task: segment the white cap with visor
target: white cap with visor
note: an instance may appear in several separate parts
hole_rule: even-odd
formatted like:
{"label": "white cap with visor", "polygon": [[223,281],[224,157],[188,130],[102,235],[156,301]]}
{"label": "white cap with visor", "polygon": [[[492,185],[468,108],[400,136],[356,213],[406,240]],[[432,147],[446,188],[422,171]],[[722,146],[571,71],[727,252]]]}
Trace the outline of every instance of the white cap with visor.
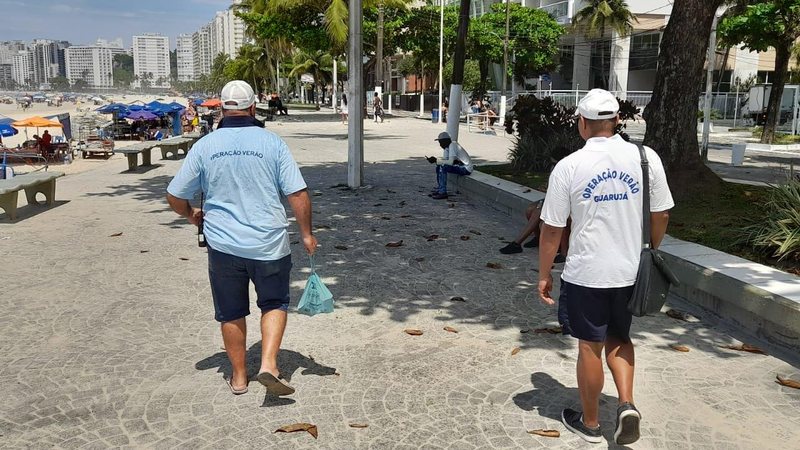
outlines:
{"label": "white cap with visor", "polygon": [[246,109],[253,105],[256,99],[253,89],[247,82],[240,80],[235,80],[227,83],[222,89],[220,98],[223,109],[234,110],[241,110]]}
{"label": "white cap with visor", "polygon": [[575,115],[579,115],[587,119],[596,120],[612,119],[616,117],[619,111],[619,104],[614,95],[607,91],[602,89],[592,89],[587,94],[579,103]]}

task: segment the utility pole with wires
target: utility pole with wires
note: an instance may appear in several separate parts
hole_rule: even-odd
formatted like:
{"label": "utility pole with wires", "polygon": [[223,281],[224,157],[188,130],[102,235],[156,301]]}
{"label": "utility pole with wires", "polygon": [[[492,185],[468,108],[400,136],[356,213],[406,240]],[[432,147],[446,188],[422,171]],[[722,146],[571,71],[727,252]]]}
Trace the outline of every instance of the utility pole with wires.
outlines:
{"label": "utility pole with wires", "polygon": [[360,188],[363,183],[363,130],[364,126],[363,121],[364,109],[363,60],[362,21],[363,15],[362,0],[349,0],[349,31],[348,74],[348,95],[350,103],[348,107],[349,112],[348,129],[348,186],[352,188]]}
{"label": "utility pole with wires", "polygon": [[503,126],[505,121],[507,105],[507,90],[508,68],[508,57],[509,35],[510,0],[505,0],[506,5],[505,10],[506,15],[505,20],[504,55],[502,88],[500,104],[499,125]]}

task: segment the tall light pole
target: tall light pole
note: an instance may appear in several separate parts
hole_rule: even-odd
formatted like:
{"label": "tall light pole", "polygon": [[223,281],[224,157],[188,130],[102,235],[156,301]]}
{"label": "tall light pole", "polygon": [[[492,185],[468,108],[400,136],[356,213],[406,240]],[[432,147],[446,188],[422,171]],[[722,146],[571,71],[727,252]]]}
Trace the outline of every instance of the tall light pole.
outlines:
{"label": "tall light pole", "polygon": [[718,20],[726,8],[718,8],[713,19],[711,33],[709,39],[709,44],[707,56],[707,72],[706,89],[704,103],[703,125],[701,145],[701,160],[707,162],[708,155],[709,137],[711,117],[712,85],[713,87],[713,73],[715,68],[716,52],[716,33]]}
{"label": "tall light pole", "polygon": [[499,125],[503,127],[506,115],[507,91],[508,65],[508,55],[509,33],[510,0],[505,0],[506,4],[505,12],[506,16],[504,44],[504,58],[503,71],[502,90],[500,104],[500,112]]}
{"label": "tall light pole", "polygon": [[376,27],[377,31],[376,57],[375,72],[375,91],[382,93],[383,69],[383,53],[384,31],[384,7],[383,2],[380,2],[378,6],[378,15]]}
{"label": "tall light pole", "polygon": [[444,0],[440,0],[440,35],[439,64],[439,79],[438,83],[439,87],[438,92],[438,105],[439,113],[438,122],[440,125],[444,121],[442,108],[443,104],[442,92],[443,88],[443,37],[444,15]]}
{"label": "tall light pole", "polygon": [[459,124],[462,101],[462,86],[464,73],[464,69],[466,45],[466,39],[469,26],[469,20],[470,0],[461,0],[460,5],[458,32],[453,60],[453,72],[449,100],[450,98],[450,107],[448,111],[447,130],[453,141],[458,141]]}
{"label": "tall light pole", "polygon": [[348,128],[348,186],[352,188],[362,187],[363,182],[363,109],[364,95],[363,82],[362,19],[363,14],[362,5],[362,0],[349,0],[349,35],[348,90],[349,102],[348,109],[349,113]]}

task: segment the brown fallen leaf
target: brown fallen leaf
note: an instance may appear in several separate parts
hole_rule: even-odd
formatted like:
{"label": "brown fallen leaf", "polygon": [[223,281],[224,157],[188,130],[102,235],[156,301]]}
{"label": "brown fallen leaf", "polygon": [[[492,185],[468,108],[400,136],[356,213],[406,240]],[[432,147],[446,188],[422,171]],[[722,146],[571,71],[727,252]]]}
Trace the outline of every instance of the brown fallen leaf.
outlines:
{"label": "brown fallen leaf", "polygon": [[398,216],[401,218],[410,218],[413,216],[406,214],[404,215]]}
{"label": "brown fallen leaf", "polygon": [[431,234],[433,235],[426,236],[426,240],[429,241],[433,241],[439,238],[439,235],[435,234]]}
{"label": "brown fallen leaf", "polygon": [[386,193],[391,193],[393,194],[397,192],[389,189],[385,190],[388,192]]}
{"label": "brown fallen leaf", "polygon": [[390,242],[385,245],[386,247],[391,248],[397,248],[403,246],[403,240],[401,240],[397,242]]}
{"label": "brown fallen leaf", "polygon": [[391,218],[386,216],[382,216],[381,219],[384,220],[391,220]]}
{"label": "brown fallen leaf", "polygon": [[454,296],[450,298],[450,301],[457,302],[466,302],[466,300],[462,297],[458,296]]}
{"label": "brown fallen leaf", "polygon": [[473,230],[469,230],[469,232],[475,235],[482,235],[479,231]]}
{"label": "brown fallen leaf", "polygon": [[740,351],[758,354],[766,355],[765,351],[758,347],[743,343],[743,344],[734,345],[730,345],[720,346],[723,348]]}
{"label": "brown fallen leaf", "polygon": [[528,329],[522,329],[521,328],[520,333],[526,334],[524,333],[528,333],[532,330]]}
{"label": "brown fallen leaf", "polygon": [[488,262],[486,265],[487,268],[496,269],[502,269],[503,267],[501,264],[493,262]]}
{"label": "brown fallen leaf", "polygon": [[554,327],[550,327],[534,329],[533,332],[537,334],[543,334],[547,333],[552,334],[557,334],[562,333],[562,327],[560,326],[556,326]]}
{"label": "brown fallen leaf", "polygon": [[382,206],[382,203],[377,203],[372,206],[376,207]]}
{"label": "brown fallen leaf", "polygon": [[454,208],[455,206],[455,204],[453,203],[449,203],[448,206],[448,208]]}
{"label": "brown fallen leaf", "polygon": [[668,346],[673,349],[680,352],[689,352],[690,350],[687,346],[676,344],[671,344]]}
{"label": "brown fallen leaf", "polygon": [[296,241],[291,241],[290,244],[293,245],[299,244],[299,241],[295,240]]}
{"label": "brown fallen leaf", "polygon": [[147,253],[150,251],[148,250],[140,250],[140,253]]}
{"label": "brown fallen leaf", "polygon": [[181,257],[179,257],[179,260],[185,261],[189,261],[189,258]]}
{"label": "brown fallen leaf", "polygon": [[453,333],[457,333],[459,332],[455,329],[449,326],[445,326],[447,327],[442,328],[446,331]]}
{"label": "brown fallen leaf", "polygon": [[296,423],[289,425],[283,426],[273,432],[275,433],[282,432],[286,433],[290,433],[302,431],[306,431],[310,434],[317,440],[318,434],[317,426],[309,423]]}
{"label": "brown fallen leaf", "polygon": [[466,241],[470,239],[470,236],[466,235],[462,235],[461,237],[460,235],[460,239],[463,241]]}
{"label": "brown fallen leaf", "polygon": [[787,378],[783,378],[777,374],[776,379],[776,383],[780,384],[780,385],[796,389],[800,389],[800,382]]}
{"label": "brown fallen leaf", "polygon": [[318,191],[314,191],[316,192],[313,192],[312,196],[316,197],[324,195],[323,194],[323,193]]}
{"label": "brown fallen leaf", "polygon": [[399,201],[399,206],[402,207],[406,205],[408,203],[405,201],[401,201],[400,203]]}
{"label": "brown fallen leaf", "polygon": [[110,237],[118,237],[123,235],[123,232],[118,232],[116,233],[115,233],[109,236]]}
{"label": "brown fallen leaf", "polygon": [[409,335],[414,336],[418,336],[423,335],[423,331],[416,329],[405,329],[404,332]]}
{"label": "brown fallen leaf", "polygon": [[334,375],[336,376],[340,376],[342,375],[338,372],[334,372]]}
{"label": "brown fallen leaf", "polygon": [[691,316],[687,313],[680,311],[672,309],[669,309],[664,313],[668,316],[674,319],[689,322]]}
{"label": "brown fallen leaf", "polygon": [[334,248],[340,250],[348,250],[348,247],[344,245],[335,245]]}
{"label": "brown fallen leaf", "polygon": [[531,430],[527,432],[530,434],[546,437],[555,438],[559,438],[560,436],[560,432],[556,430],[550,430],[539,429],[535,430]]}
{"label": "brown fallen leaf", "polygon": [[522,350],[518,347],[514,347],[516,348],[512,349],[511,354],[512,356],[515,355],[521,351]]}
{"label": "brown fallen leaf", "polygon": [[533,191],[531,189],[527,189],[522,192],[524,193],[528,193]]}
{"label": "brown fallen leaf", "polygon": [[316,228],[319,229],[331,229],[331,227],[327,225],[317,225]]}
{"label": "brown fallen leaf", "polygon": [[348,426],[352,428],[357,428],[361,429],[369,427],[368,426],[368,424],[364,423],[352,423]]}
{"label": "brown fallen leaf", "polygon": [[417,262],[421,262],[425,260],[425,258],[423,257],[417,257],[419,258],[415,258],[413,259]]}

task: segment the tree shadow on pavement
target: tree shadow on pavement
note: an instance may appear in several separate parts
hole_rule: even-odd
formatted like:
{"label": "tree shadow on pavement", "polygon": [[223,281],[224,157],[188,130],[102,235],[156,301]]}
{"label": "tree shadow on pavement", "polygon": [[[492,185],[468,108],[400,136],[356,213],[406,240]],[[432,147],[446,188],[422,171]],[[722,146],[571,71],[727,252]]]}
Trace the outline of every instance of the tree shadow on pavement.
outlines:
{"label": "tree shadow on pavement", "polygon": [[[578,388],[566,387],[548,374],[543,372],[536,372],[531,375],[531,383],[534,389],[524,392],[517,393],[513,398],[514,403],[521,409],[525,411],[534,411],[543,417],[560,423],[562,410],[573,402],[572,409],[580,410],[580,399]],[[618,448],[623,449],[628,447],[620,446],[614,443],[613,432],[613,427],[616,422],[616,411],[618,402],[617,398],[601,393],[600,400],[600,418],[603,434],[610,448]]]}

